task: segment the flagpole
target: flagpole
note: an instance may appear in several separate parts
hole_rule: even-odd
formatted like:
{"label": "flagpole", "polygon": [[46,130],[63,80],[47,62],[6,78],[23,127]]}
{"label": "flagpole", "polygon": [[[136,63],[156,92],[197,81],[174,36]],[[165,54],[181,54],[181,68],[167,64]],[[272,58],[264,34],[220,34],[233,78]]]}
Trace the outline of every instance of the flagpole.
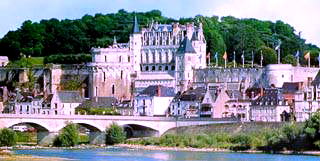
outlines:
{"label": "flagpole", "polygon": [[214,54],[216,54],[215,56],[216,64],[215,66],[217,69],[218,65],[218,59],[217,52]]}
{"label": "flagpole", "polygon": [[260,61],[260,65],[262,68],[263,59],[262,50],[260,50],[260,55],[261,53],[260,57],[261,55]]}
{"label": "flagpole", "polygon": [[233,60],[233,67],[236,68],[235,53],[235,50],[234,52],[233,55],[234,53]]}
{"label": "flagpole", "polygon": [[280,64],[280,46],[278,49],[278,64]]}
{"label": "flagpole", "polygon": [[318,54],[318,62],[319,64],[318,65],[320,69],[320,51]]}
{"label": "flagpole", "polygon": [[244,69],[244,50],[242,53],[242,66]]}
{"label": "flagpole", "polygon": [[254,59],[253,52],[252,50],[252,58],[251,67],[253,68]]}
{"label": "flagpole", "polygon": [[208,56],[208,65],[210,68],[210,58],[211,56],[209,51]]}

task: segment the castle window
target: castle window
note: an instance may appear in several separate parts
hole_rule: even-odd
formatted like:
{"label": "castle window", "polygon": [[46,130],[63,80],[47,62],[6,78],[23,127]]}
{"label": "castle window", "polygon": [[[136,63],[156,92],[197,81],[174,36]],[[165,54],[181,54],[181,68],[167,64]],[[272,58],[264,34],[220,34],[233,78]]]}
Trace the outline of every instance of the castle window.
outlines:
{"label": "castle window", "polygon": [[162,66],[159,66],[159,71],[162,71]]}
{"label": "castle window", "polygon": [[167,66],[165,66],[165,70],[167,71],[169,67]]}
{"label": "castle window", "polygon": [[106,74],[107,73],[103,72],[104,83],[106,80]]}
{"label": "castle window", "polygon": [[115,87],[116,86],[112,85],[112,93],[114,96],[115,92]]}
{"label": "castle window", "polygon": [[121,77],[120,75],[122,81],[123,77],[123,71],[121,69]]}
{"label": "castle window", "polygon": [[149,71],[149,67],[147,65],[145,68],[146,71]]}
{"label": "castle window", "polygon": [[175,65],[171,66],[171,70],[174,71],[175,70],[175,66],[173,66]]}
{"label": "castle window", "polygon": [[155,66],[152,66],[152,71],[155,71]]}

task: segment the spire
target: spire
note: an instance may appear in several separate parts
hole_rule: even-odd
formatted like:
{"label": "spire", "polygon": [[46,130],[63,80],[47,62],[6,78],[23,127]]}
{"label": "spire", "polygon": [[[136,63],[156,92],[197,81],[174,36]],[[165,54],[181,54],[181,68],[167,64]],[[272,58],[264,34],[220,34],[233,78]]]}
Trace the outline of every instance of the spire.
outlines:
{"label": "spire", "polygon": [[135,33],[139,33],[140,31],[139,32],[139,27],[136,15],[134,18],[134,25],[133,23],[134,27],[133,25],[133,31],[131,32]]}
{"label": "spire", "polygon": [[196,53],[196,52],[192,45],[190,40],[189,40],[187,36],[186,36],[180,45],[177,51],[177,53]]}

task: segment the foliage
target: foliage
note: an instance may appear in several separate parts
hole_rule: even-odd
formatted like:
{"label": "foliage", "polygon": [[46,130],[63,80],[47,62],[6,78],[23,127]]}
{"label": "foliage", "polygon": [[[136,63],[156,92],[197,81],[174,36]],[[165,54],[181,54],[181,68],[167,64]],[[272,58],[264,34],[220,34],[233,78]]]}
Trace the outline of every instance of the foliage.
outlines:
{"label": "foliage", "polygon": [[86,114],[87,115],[121,115],[116,111],[117,110],[111,107],[101,108],[95,108],[85,107],[83,108],[76,108],[76,113],[82,114],[82,115]]}
{"label": "foliage", "polygon": [[16,140],[19,144],[19,142],[28,143],[35,143],[37,142],[36,137],[36,133],[32,132],[16,132]]}
{"label": "foliage", "polygon": [[23,57],[21,59],[13,61],[10,61],[6,67],[9,68],[26,68],[39,67],[43,67],[43,57],[31,57],[27,58]]}
{"label": "foliage", "polygon": [[320,112],[315,112],[317,113],[313,113],[311,117],[306,121],[304,129],[304,133],[307,135],[308,139],[318,147],[319,147],[320,135]]}
{"label": "foliage", "polygon": [[90,54],[82,54],[72,55],[74,54],[68,55],[64,55],[60,54],[58,55],[54,55],[46,56],[44,59],[44,63],[46,64],[50,63],[57,64],[80,64],[84,63],[91,62],[91,58],[92,59]]}
{"label": "foliage", "polygon": [[[154,10],[147,12],[128,12],[122,9],[116,13],[89,15],[84,15],[81,19],[71,20],[59,20],[54,18],[47,20],[42,20],[39,22],[25,21],[20,28],[15,31],[8,32],[0,41],[0,50],[12,60],[16,60],[20,59],[22,55],[37,57],[35,56],[47,57],[45,63],[82,63],[87,61],[76,61],[77,59],[73,57],[63,57],[69,55],[83,53],[87,53],[91,47],[105,47],[112,44],[113,37],[117,36],[118,42],[128,42],[130,33],[132,29],[132,20],[136,14],[141,28],[145,27],[153,21],[163,24],[169,24],[173,22],[178,22],[182,24],[189,22],[193,22],[197,24],[202,23],[205,37],[207,41],[207,50],[213,58],[214,52],[218,52],[220,61],[225,50],[228,53],[236,52],[236,57],[237,63],[241,63],[241,56],[244,51],[246,60],[250,60],[251,56],[251,52],[259,53],[258,48],[265,47],[273,52],[277,42],[281,39],[281,54],[282,58],[293,54],[298,50],[302,52],[307,51],[311,51],[311,64],[315,65],[317,62],[314,55],[320,51],[317,46],[310,44],[306,44],[304,39],[295,34],[295,29],[291,26],[281,21],[272,22],[259,20],[251,18],[247,19],[239,19],[231,16],[223,17],[212,16],[212,17],[197,16],[193,18],[181,18],[177,20],[162,16],[162,13],[158,10]],[[232,60],[234,55],[229,54],[227,59]],[[268,53],[265,58],[267,64],[274,63],[267,61]],[[64,55],[60,57],[52,56],[57,54]],[[301,63],[306,65],[306,61],[302,60]]]}
{"label": "foliage", "polygon": [[297,65],[297,61],[295,57],[292,55],[287,55],[286,58],[285,56],[282,62],[282,63],[287,64],[293,64],[291,65],[295,66]]}
{"label": "foliage", "polygon": [[75,124],[69,124],[64,128],[63,128],[59,135],[56,137],[53,144],[55,145],[53,146],[64,147],[69,147],[77,145],[79,142],[79,137],[78,126]]}
{"label": "foliage", "polygon": [[109,145],[117,144],[125,141],[126,137],[126,135],[123,128],[120,126],[114,123],[106,130],[106,144]]}
{"label": "foliage", "polygon": [[16,144],[17,138],[16,134],[12,129],[6,128],[4,128],[0,130],[0,146],[12,146]]}
{"label": "foliage", "polygon": [[74,91],[72,90],[77,90],[81,89],[82,85],[81,80],[80,82],[79,78],[75,78],[77,79],[71,79],[66,81],[62,83],[61,82],[61,86],[62,90],[69,90]]}

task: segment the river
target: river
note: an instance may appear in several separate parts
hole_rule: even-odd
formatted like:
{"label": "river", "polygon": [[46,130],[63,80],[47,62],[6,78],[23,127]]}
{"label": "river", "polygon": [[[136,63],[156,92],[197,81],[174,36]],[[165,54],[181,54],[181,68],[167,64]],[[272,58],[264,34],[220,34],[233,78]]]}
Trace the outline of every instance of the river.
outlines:
{"label": "river", "polygon": [[316,156],[299,155],[257,154],[233,153],[207,152],[193,152],[171,151],[160,151],[148,150],[132,149],[112,147],[111,148],[91,149],[78,150],[58,149],[49,149],[27,150],[15,150],[15,154],[26,154],[39,157],[54,157],[63,158],[67,160],[92,161],[103,161],[107,160],[112,161],[173,161],[180,161],[184,160],[193,161],[208,161],[206,160],[215,161],[319,161],[320,157]]}

